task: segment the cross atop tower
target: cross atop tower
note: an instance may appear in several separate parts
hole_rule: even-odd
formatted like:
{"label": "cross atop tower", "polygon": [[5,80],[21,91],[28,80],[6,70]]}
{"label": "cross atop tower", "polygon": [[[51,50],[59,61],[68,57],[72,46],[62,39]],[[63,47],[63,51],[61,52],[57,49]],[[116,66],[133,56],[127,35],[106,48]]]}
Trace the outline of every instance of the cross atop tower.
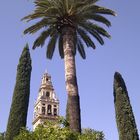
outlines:
{"label": "cross atop tower", "polygon": [[54,91],[54,89],[51,81],[51,77],[46,71],[43,75],[41,83],[39,90],[39,94],[36,102],[34,108],[34,112],[33,125],[33,129],[35,129],[39,124],[43,124],[46,120],[50,120],[54,121],[58,118],[59,112],[59,100],[58,100]]}

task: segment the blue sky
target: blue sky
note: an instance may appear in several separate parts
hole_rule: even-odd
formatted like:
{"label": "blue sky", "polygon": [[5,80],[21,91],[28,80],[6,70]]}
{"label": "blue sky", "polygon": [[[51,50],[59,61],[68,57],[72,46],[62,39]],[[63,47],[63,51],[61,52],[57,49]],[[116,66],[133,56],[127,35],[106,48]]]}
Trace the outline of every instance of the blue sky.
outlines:
{"label": "blue sky", "polygon": [[[115,71],[119,71],[122,75],[126,83],[134,113],[138,129],[140,134],[140,115],[139,111],[140,101],[140,63],[139,64],[140,56],[140,49],[139,45],[140,37],[140,18],[139,14],[140,12],[139,8],[140,2],[139,0],[113,0],[101,0],[98,4],[112,9],[116,11],[118,15],[117,17],[108,17],[112,22],[112,27],[108,29],[109,33],[113,36],[111,40],[105,38],[105,45],[101,46],[97,43],[97,50],[88,49],[86,50],[87,56],[87,60],[82,60],[79,55],[76,56],[77,78],[78,78],[79,92],[81,99],[82,126],[93,128],[97,130],[103,131],[107,140],[118,140],[118,136],[115,119],[115,113],[113,99],[113,76]],[[38,34],[33,36],[23,35],[23,30],[31,24],[29,23],[21,22],[20,19],[31,12],[33,9],[32,1],[22,0],[2,0],[0,6],[0,44],[1,48],[0,53],[0,66],[1,64],[0,73],[0,133],[6,130],[7,121],[8,117],[15,83],[17,64],[23,48],[27,42],[29,43],[32,62],[31,91],[28,115],[28,121],[27,126],[32,130],[33,107],[38,94],[38,90],[41,82],[41,78],[46,68],[52,77],[52,81],[57,95],[60,101],[60,114],[65,116],[66,100],[66,96],[64,76],[64,64],[56,51],[52,60],[47,60],[45,55],[46,47],[36,49],[34,52],[31,48],[34,40]]]}

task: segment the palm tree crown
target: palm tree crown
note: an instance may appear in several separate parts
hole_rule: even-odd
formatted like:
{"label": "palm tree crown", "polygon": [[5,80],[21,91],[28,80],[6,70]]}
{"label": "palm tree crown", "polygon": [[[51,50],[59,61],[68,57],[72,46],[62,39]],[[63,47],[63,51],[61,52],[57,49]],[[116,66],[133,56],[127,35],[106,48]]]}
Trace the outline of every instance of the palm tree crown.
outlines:
{"label": "palm tree crown", "polygon": [[96,5],[97,0],[35,0],[35,6],[36,8],[33,13],[23,18],[23,20],[27,20],[28,21],[32,20],[39,19],[39,21],[25,30],[24,34],[30,33],[28,34],[33,34],[43,28],[44,29],[35,41],[34,40],[33,49],[34,49],[41,46],[42,47],[45,43],[46,39],[49,38],[49,40],[46,54],[47,58],[51,59],[53,55],[57,42],[58,40],[59,55],[60,53],[61,58],[64,58],[64,53],[62,40],[63,38],[63,33],[62,31],[64,27],[70,27],[74,29],[75,31],[75,37],[74,35],[75,41],[74,45],[75,44],[74,48],[72,48],[74,56],[76,52],[77,49],[84,60],[86,57],[84,46],[91,47],[95,50],[96,46],[91,38],[92,37],[94,37],[102,46],[104,43],[103,37],[111,38],[109,37],[111,37],[107,31],[103,28],[96,24],[100,22],[104,24],[108,27],[112,25],[111,24],[110,21],[103,16],[104,14],[111,15],[115,16],[117,14],[115,12],[109,9]]}

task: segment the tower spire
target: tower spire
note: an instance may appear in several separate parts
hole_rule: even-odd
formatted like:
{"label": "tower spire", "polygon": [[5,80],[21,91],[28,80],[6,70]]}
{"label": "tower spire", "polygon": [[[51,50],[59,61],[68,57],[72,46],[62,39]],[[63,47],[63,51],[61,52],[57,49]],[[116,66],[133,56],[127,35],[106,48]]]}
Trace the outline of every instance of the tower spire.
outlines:
{"label": "tower spire", "polygon": [[47,67],[45,70],[45,73],[48,73]]}

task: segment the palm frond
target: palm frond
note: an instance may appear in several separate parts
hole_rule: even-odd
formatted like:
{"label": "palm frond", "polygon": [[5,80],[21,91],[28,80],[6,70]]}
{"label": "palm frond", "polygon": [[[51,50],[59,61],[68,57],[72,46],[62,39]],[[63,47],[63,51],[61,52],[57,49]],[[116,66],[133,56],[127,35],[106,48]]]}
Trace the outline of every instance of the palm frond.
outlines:
{"label": "palm frond", "polygon": [[58,37],[58,33],[57,33],[51,37],[47,46],[47,50],[46,55],[47,58],[52,59],[52,57],[54,53],[55,47]]}
{"label": "palm frond", "polygon": [[68,11],[73,7],[71,7],[74,3],[74,1],[72,0],[62,0],[63,2],[63,7],[65,7],[65,14],[70,12]]}
{"label": "palm frond", "polygon": [[100,0],[80,0],[86,3],[84,4],[92,4],[90,3],[94,4]]}
{"label": "palm frond", "polygon": [[72,10],[74,14],[76,12],[78,8],[83,7],[85,5],[85,1],[82,1],[78,2],[80,1],[75,1],[75,5],[74,5]]}
{"label": "palm frond", "polygon": [[[89,21],[85,22],[87,21],[82,21],[84,22],[78,23],[82,26],[87,26],[85,27],[89,30],[91,30],[95,31],[103,36],[108,37],[106,38],[111,38],[111,37],[107,31],[103,28],[99,26],[98,25],[93,23]],[[83,25],[83,23],[84,23],[84,24]]]}
{"label": "palm frond", "polygon": [[59,16],[63,16],[65,13],[64,6],[62,0],[58,0],[56,1],[57,0],[52,0],[54,4],[54,6],[58,9],[59,13]]}
{"label": "palm frond", "polygon": [[29,15],[24,17],[24,18],[21,19],[22,21],[25,20],[28,22],[32,20],[38,19],[39,18],[43,18],[44,16],[44,12],[42,11],[43,12],[38,12],[30,14]]}
{"label": "palm frond", "polygon": [[52,7],[52,2],[46,0],[44,1],[40,0],[42,1],[36,1],[34,2],[35,4],[36,9],[34,11],[36,12],[44,10],[42,11],[44,11],[50,7]]}
{"label": "palm frond", "polygon": [[92,47],[94,50],[96,48],[95,44],[93,42],[86,32],[87,31],[82,30],[84,29],[78,28],[77,30],[79,35],[80,35],[84,42],[86,43],[87,47]]}
{"label": "palm frond", "polygon": [[37,47],[41,46],[42,47],[44,45],[45,41],[49,36],[50,34],[54,29],[51,27],[49,28],[48,29],[48,30],[43,31],[37,39],[35,40],[32,48],[35,49]]}
{"label": "palm frond", "polygon": [[85,55],[84,45],[80,39],[79,37],[77,41],[77,46],[79,54],[80,54],[83,59],[86,59],[86,53]]}
{"label": "palm frond", "polygon": [[59,53],[62,59],[64,58],[64,54],[63,45],[63,38],[61,34],[60,33],[59,40]]}
{"label": "palm frond", "polygon": [[92,9],[91,9],[93,13],[105,14],[115,16],[117,16],[116,12],[110,9],[103,7],[95,5],[94,4],[94,8]]}
{"label": "palm frond", "polygon": [[103,23],[104,24],[108,27],[112,26],[111,25],[111,22],[106,18],[101,15],[97,14],[93,14],[89,13],[84,15],[83,14],[81,15],[84,20],[92,20]]}
{"label": "palm frond", "polygon": [[67,12],[70,16],[73,15],[74,10],[73,9],[75,6],[75,2],[76,4],[75,0],[68,0],[68,7]]}
{"label": "palm frond", "polygon": [[86,4],[82,6],[81,6],[78,8],[76,8],[80,10],[76,10],[76,14],[77,16],[80,15],[88,10],[90,9],[88,8],[92,8],[90,7],[95,5],[93,4],[89,5],[91,4]]}
{"label": "palm frond", "polygon": [[73,50],[74,55],[76,55],[76,51],[77,47],[76,49],[77,39],[78,37],[76,33],[74,36],[74,46],[73,44],[74,48],[73,47],[74,52]]}
{"label": "palm frond", "polygon": [[79,25],[83,28],[93,36],[102,46],[104,44],[104,40],[103,39],[100,35],[95,29],[91,28],[91,26],[88,26],[87,22],[83,22]]}
{"label": "palm frond", "polygon": [[36,5],[36,8],[33,13],[27,16],[26,16],[20,20],[26,20],[28,23],[30,20],[34,20],[40,18],[51,17],[51,18],[55,17],[55,18],[59,16],[57,15],[62,15],[61,8],[58,8],[58,5],[56,5],[56,1],[54,0],[50,2],[48,1],[35,1]]}
{"label": "palm frond", "polygon": [[65,2],[66,12],[68,12],[69,6],[69,0],[65,0]]}
{"label": "palm frond", "polygon": [[28,34],[26,33],[32,34],[38,31],[44,27],[46,27],[50,25],[51,24],[55,23],[56,21],[55,17],[54,19],[52,18],[53,19],[47,18],[43,18],[42,20],[36,23],[28,28],[24,31],[24,34]]}
{"label": "palm frond", "polygon": [[95,38],[96,38],[96,39],[102,46],[104,43],[104,42],[103,38],[99,35],[100,34],[95,31],[89,31],[90,34]]}
{"label": "palm frond", "polygon": [[46,9],[44,13],[45,13],[45,16],[52,15],[60,16],[59,15],[61,14],[60,9],[57,8],[59,7],[51,6],[53,7],[48,7],[50,8]]}
{"label": "palm frond", "polygon": [[80,10],[84,7],[86,7],[84,6],[88,4],[89,6],[91,2],[92,4],[98,1],[99,0],[79,0],[77,1],[73,0],[69,0],[70,7],[69,5],[70,8],[69,9],[70,12],[67,12],[71,15],[72,15],[79,11]]}
{"label": "palm frond", "polygon": [[108,38],[111,38],[111,35],[104,29],[96,24],[93,24],[91,28],[93,28],[100,34]]}
{"label": "palm frond", "polygon": [[37,0],[34,2],[36,7],[40,7],[49,8],[47,7],[51,6],[52,2],[51,4],[50,0],[44,0],[46,1],[42,0]]}
{"label": "palm frond", "polygon": [[93,3],[89,4],[87,4],[79,9],[78,11],[77,9],[77,15],[79,15],[83,13],[89,13],[96,14],[94,13],[105,14],[115,16],[116,16],[116,12],[113,11],[113,10],[105,8],[105,7],[98,6]]}

